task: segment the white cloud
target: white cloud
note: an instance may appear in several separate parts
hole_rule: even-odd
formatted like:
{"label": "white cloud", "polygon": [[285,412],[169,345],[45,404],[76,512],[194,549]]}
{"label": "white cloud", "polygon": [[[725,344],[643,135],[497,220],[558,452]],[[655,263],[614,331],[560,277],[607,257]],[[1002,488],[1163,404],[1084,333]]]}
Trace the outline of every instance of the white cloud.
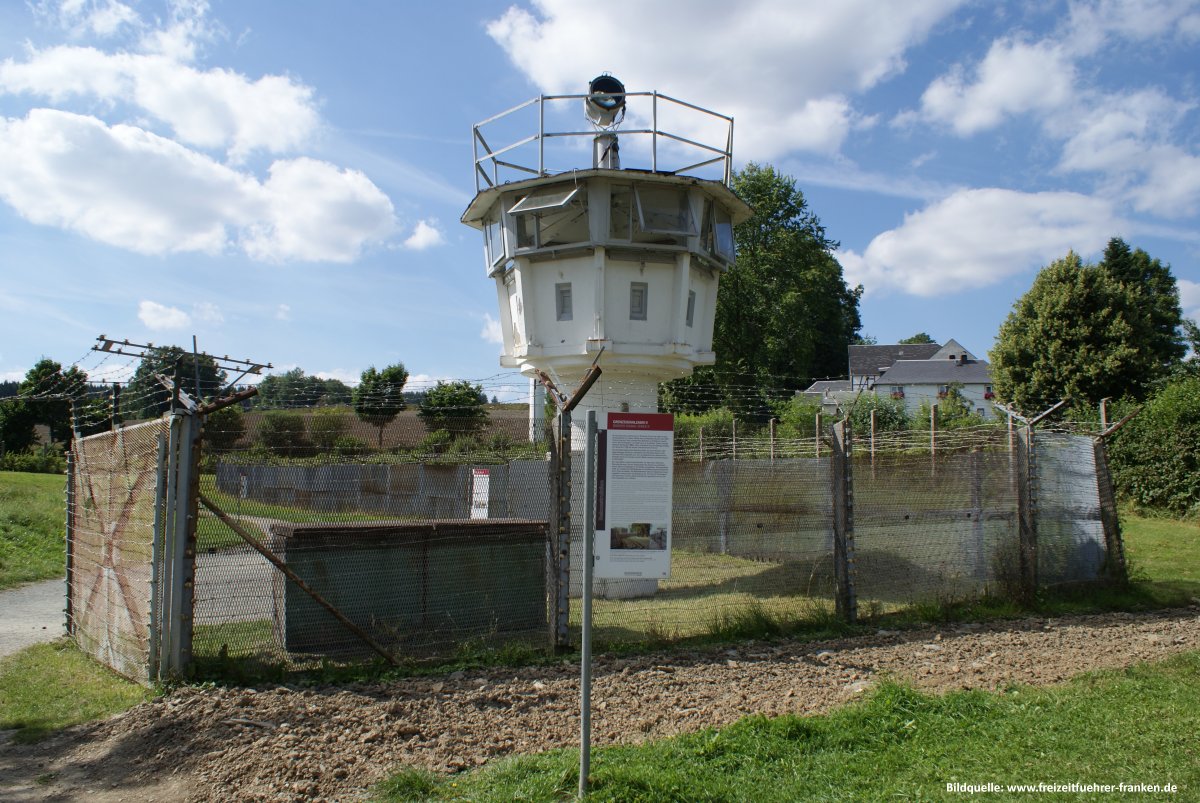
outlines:
{"label": "white cloud", "polygon": [[250,257],[268,261],[298,260],[344,262],[353,261],[369,243],[382,241],[392,234],[394,227],[393,207],[388,197],[362,173],[308,158],[300,158],[272,163],[269,179],[261,186],[261,193],[266,203],[261,220],[249,224],[241,243]]}
{"label": "white cloud", "polygon": [[139,303],[138,312],[138,317],[147,328],[155,331],[187,328],[192,323],[189,315],[178,308],[166,306],[150,300],[143,300]]}
{"label": "white cloud", "polygon": [[1181,278],[1176,280],[1180,295],[1180,301],[1184,317],[1200,322],[1200,283]]}
{"label": "white cloud", "polygon": [[1049,42],[1030,43],[1014,39],[1002,39],[994,42],[982,62],[970,73],[960,65],[932,82],[922,96],[921,111],[925,118],[950,125],[958,135],[966,136],[997,126],[1009,117],[1035,111],[1051,111],[1070,101],[1074,93],[1075,67],[1059,46]]}
{"label": "white cloud", "polygon": [[212,325],[218,325],[224,322],[224,317],[218,306],[210,302],[200,302],[193,305],[191,318],[195,321]]}
{"label": "white cloud", "polygon": [[446,240],[443,234],[437,227],[437,220],[418,220],[413,232],[404,242],[405,247],[412,250],[423,250],[443,244]]}
{"label": "white cloud", "polygon": [[48,109],[33,109],[25,119],[0,119],[0,149],[7,157],[0,161],[0,197],[31,222],[69,229],[108,244],[146,254],[197,251],[216,255],[237,242],[252,258],[263,260],[352,261],[365,246],[390,236],[394,215],[389,199],[362,174],[308,158],[275,161],[265,182],[140,128],[124,125],[109,126],[94,118]]}
{"label": "white cloud", "polygon": [[358,384],[361,380],[361,371],[355,371],[348,369],[340,368],[337,368],[325,371],[319,371],[312,375],[322,379],[335,379],[347,384]]}
{"label": "white cloud", "polygon": [[281,303],[278,306],[275,313],[275,319],[283,321],[291,320],[291,309],[290,305]]}
{"label": "white cloud", "polygon": [[905,51],[925,38],[934,25],[962,3],[958,0],[918,0],[902,3],[879,3],[872,0],[843,0],[834,4],[815,0],[750,0],[737,4],[709,2],[689,5],[685,15],[674,4],[613,0],[598,14],[595,7],[566,0],[533,0],[533,10],[515,4],[487,26],[488,33],[505,49],[513,63],[545,93],[579,93],[586,79],[609,70],[632,91],[656,90],[737,117],[738,153],[760,160],[794,150],[835,152],[850,129],[863,123],[846,98],[903,70]]}
{"label": "white cloud", "polygon": [[1166,34],[1185,39],[1195,39],[1200,33],[1200,12],[1194,0],[1099,0],[1099,2],[1074,2],[1069,5],[1069,22],[1067,39],[1073,49],[1086,53],[1096,52],[1112,35],[1140,43]]}
{"label": "white cloud", "polygon": [[490,314],[484,313],[484,323],[480,333],[480,337],[487,342],[503,345],[504,340],[500,322],[494,318]]}
{"label": "white cloud", "polygon": [[862,283],[869,293],[894,288],[920,296],[939,296],[995,284],[1007,278],[1062,257],[1070,250],[1085,253],[1095,253],[1120,226],[1109,202],[1070,192],[1021,193],[1002,189],[964,190],[907,217],[900,227],[876,236],[861,255],[849,250],[837,253],[850,284]]}
{"label": "white cloud", "polygon": [[236,164],[257,149],[277,154],[295,149],[308,142],[319,123],[312,90],[285,76],[268,75],[254,80],[222,68],[200,71],[169,56],[157,54],[107,53],[92,47],[62,46],[32,52],[24,63],[9,59],[0,64],[0,91],[15,94],[23,93],[45,98],[56,105],[79,96],[96,98],[106,104],[130,104],[168,126],[176,139],[194,147],[225,150]]}

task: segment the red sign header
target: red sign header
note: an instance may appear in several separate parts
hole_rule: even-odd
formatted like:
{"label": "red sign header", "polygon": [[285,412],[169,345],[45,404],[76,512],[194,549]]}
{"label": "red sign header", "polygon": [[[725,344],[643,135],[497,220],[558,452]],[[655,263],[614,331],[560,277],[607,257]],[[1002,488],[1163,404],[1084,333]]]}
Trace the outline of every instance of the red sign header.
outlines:
{"label": "red sign header", "polygon": [[652,413],[608,412],[607,429],[612,430],[673,431],[673,414]]}

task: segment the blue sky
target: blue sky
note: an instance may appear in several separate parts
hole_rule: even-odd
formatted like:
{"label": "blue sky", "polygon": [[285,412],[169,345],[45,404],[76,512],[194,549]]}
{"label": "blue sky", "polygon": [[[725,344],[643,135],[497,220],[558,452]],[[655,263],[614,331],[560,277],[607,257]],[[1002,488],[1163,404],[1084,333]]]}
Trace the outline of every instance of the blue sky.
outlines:
{"label": "blue sky", "polygon": [[1005,315],[1041,267],[1072,249],[1093,260],[1115,235],[1172,265],[1189,318],[1200,314],[1200,2],[1161,0],[1034,2],[745,0],[729,2],[493,2],[57,0],[24,3],[7,0],[0,11],[0,378],[20,378],[40,356],[81,365],[96,378],[122,379],[132,366],[87,352],[96,335],[189,346],[194,333],[202,349],[351,381],[367,366],[403,361],[415,379],[468,378],[501,387],[495,289],[483,270],[481,236],[458,221],[473,193],[470,126],[541,93],[578,93],[599,72],[612,72],[631,90],[656,90],[735,117],[734,162],[769,162],[795,179],[834,240],[849,282],[864,284],[863,331],[887,343],[922,330],[985,355]]}

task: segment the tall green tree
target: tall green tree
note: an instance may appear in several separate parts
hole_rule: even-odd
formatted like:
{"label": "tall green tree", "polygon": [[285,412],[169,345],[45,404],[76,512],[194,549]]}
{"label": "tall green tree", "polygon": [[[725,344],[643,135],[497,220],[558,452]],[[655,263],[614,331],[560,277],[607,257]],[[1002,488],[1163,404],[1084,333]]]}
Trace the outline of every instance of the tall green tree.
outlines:
{"label": "tall green tree", "polygon": [[1135,329],[1135,337],[1142,345],[1142,351],[1153,366],[1153,376],[1161,376],[1184,357],[1187,349],[1181,327],[1184,323],[1176,279],[1171,273],[1169,265],[1163,265],[1160,260],[1151,258],[1143,249],[1133,249],[1119,237],[1109,241],[1099,266],[1121,285],[1127,300],[1129,320]]}
{"label": "tall green tree", "polygon": [[1152,385],[1184,354],[1177,288],[1169,271],[1151,260],[1149,269],[1137,257],[1134,270],[1147,269],[1153,280],[1148,286],[1135,287],[1128,268],[1115,261],[1116,269],[1105,264],[1087,265],[1073,252],[1043,269],[1002,325],[991,355],[993,381],[998,397],[1027,412],[1043,409],[1070,395],[1076,404],[1095,404],[1104,397],[1144,397]]}
{"label": "tall green tree", "polygon": [[806,387],[812,378],[845,375],[846,346],[854,341],[861,327],[859,304],[862,288],[849,288],[833,252],[839,246],[827,233],[793,178],[781,174],[772,167],[750,163],[733,177],[733,190],[753,208],[753,217],[736,227],[737,261],[720,280],[714,330],[715,367],[698,371],[694,378],[673,383],[664,392],[663,402],[670,408],[695,411],[726,403],[743,417],[768,416],[771,399],[790,397],[792,391]]}
{"label": "tall green tree", "polygon": [[481,431],[488,424],[489,416],[485,407],[486,397],[480,386],[464,381],[444,383],[439,381],[435,387],[429,390],[419,408],[418,414],[429,432],[445,430],[453,435],[473,435]]}
{"label": "tall green tree", "polygon": [[141,361],[130,382],[122,394],[120,402],[122,420],[155,418],[170,410],[171,394],[155,375],[161,374],[173,380],[178,365],[181,390],[193,398],[197,397],[196,378],[198,370],[200,398],[212,398],[225,387],[227,380],[226,372],[218,367],[211,356],[201,354],[195,360],[192,353],[176,346],[160,346],[152,348]]}
{"label": "tall green tree", "polygon": [[73,365],[64,371],[60,363],[43,357],[28,371],[19,390],[36,422],[49,427],[52,442],[70,443],[73,434],[72,419],[73,404],[82,414],[89,390],[86,373]]}
{"label": "tall green tree", "polygon": [[383,432],[386,427],[406,406],[403,389],[409,377],[409,373],[401,362],[378,371],[372,366],[362,372],[360,383],[354,394],[353,404],[356,415],[365,422],[378,428],[378,448],[383,449]]}

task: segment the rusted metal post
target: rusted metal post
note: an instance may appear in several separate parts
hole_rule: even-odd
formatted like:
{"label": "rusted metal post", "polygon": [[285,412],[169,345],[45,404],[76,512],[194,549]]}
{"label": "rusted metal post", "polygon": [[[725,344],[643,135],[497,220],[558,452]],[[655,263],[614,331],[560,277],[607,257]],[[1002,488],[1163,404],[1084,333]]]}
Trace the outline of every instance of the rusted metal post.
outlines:
{"label": "rusted metal post", "polygon": [[1106,570],[1111,580],[1124,581],[1128,576],[1122,536],[1116,508],[1116,499],[1108,464],[1105,440],[1097,437],[1094,442],[1095,468],[1101,519],[1106,543]]}
{"label": "rusted metal post", "polygon": [[1034,600],[1038,588],[1037,496],[1036,489],[1037,483],[1035,439],[1032,427],[1026,426],[1017,431],[1017,449],[1016,453],[1017,477],[1018,533],[1020,592],[1023,601],[1028,604]]}

